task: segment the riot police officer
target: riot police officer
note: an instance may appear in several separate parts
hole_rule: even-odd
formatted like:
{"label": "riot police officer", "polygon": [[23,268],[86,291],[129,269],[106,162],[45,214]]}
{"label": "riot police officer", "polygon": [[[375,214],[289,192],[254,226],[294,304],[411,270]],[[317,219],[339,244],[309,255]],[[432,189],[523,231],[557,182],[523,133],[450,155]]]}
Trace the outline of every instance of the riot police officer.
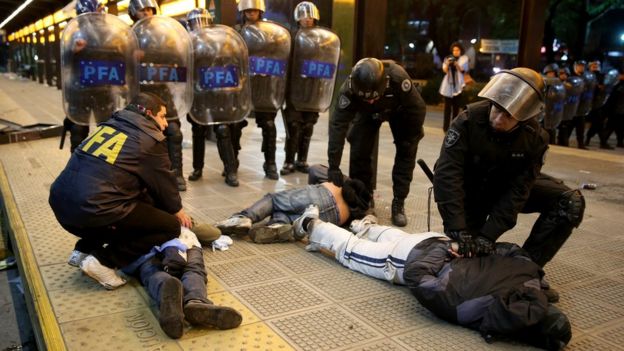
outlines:
{"label": "riot police officer", "polygon": [[585,125],[585,117],[590,113],[593,99],[594,89],[596,85],[596,78],[594,74],[585,69],[587,64],[583,59],[578,61],[574,62],[572,76],[580,77],[584,83],[584,89],[579,101],[579,105],[576,116],[572,119],[572,124],[568,127],[566,131],[568,138],[571,134],[572,129],[574,127],[577,141],[577,148],[582,149],[587,149],[584,143]]}
{"label": "riot police officer", "polygon": [[[183,176],[182,169],[183,164],[182,151],[182,144],[183,138],[181,130],[181,122],[179,118],[180,113],[173,102],[172,92],[167,88],[163,88],[162,84],[157,84],[151,85],[141,84],[141,91],[148,91],[156,94],[168,102],[167,111],[168,126],[165,132],[172,167],[176,175],[176,180],[180,191],[186,191],[186,183]],[[130,18],[136,23],[140,20],[154,16],[158,14],[159,8],[155,0],[131,0],[129,4],[128,11]],[[181,55],[182,57],[185,53],[172,52],[170,48],[158,48],[163,52],[160,54],[167,54],[167,52],[173,56]],[[141,80],[142,84],[145,81]]]}
{"label": "riot police officer", "polygon": [[[239,163],[237,157],[240,146],[241,129],[248,123],[243,119],[250,111],[251,99],[247,73],[248,69],[247,49],[242,38],[236,31],[227,26],[214,25],[212,17],[206,9],[196,8],[187,14],[187,23],[193,39],[195,68],[194,85],[195,94],[192,109],[187,118],[192,125],[193,141],[193,171],[188,178],[191,182],[201,178],[204,165],[205,139],[209,128],[208,124],[214,124],[214,131],[217,137],[217,148],[224,166],[225,183],[233,187],[238,187],[237,171]],[[219,80],[210,78],[216,75],[217,71],[232,79]],[[229,45],[222,45],[225,41]]]}
{"label": "riot police officer", "polygon": [[[314,127],[318,120],[320,110],[325,98],[330,102],[335,81],[336,63],[339,56],[340,44],[338,37],[331,32],[306,35],[306,29],[317,27],[320,17],[318,9],[312,2],[304,1],[297,5],[294,11],[294,18],[298,25],[299,29],[293,36],[293,46],[294,56],[289,83],[289,89],[287,93],[286,108],[283,113],[286,128],[285,153],[285,161],[279,174],[284,175],[297,171],[307,173],[309,168],[307,161],[307,157]],[[330,69],[318,69],[314,73],[308,66],[313,65],[318,66],[323,65]],[[305,105],[298,103],[302,96],[307,100]],[[330,74],[316,74],[322,71]],[[295,100],[289,95],[294,95]]]}
{"label": "riot police officer", "polygon": [[[121,81],[118,83],[108,84],[101,82],[85,85],[79,60],[90,59],[123,61],[123,48],[124,44],[115,46],[101,40],[105,37],[110,40],[112,36],[106,23],[100,18],[96,16],[83,16],[74,23],[76,27],[72,38],[64,41],[68,45],[63,45],[63,60],[66,64],[68,74],[62,74],[63,81],[64,103],[67,114],[63,122],[63,130],[61,138],[60,148],[63,148],[66,132],[70,133],[70,153],[89,135],[89,125],[92,113],[95,121],[99,123],[107,119],[117,106],[114,102],[113,86],[122,87]],[[88,13],[104,13],[104,6],[96,0],[80,0],[76,2],[75,9],[77,16]],[[108,35],[102,34],[108,31]]]}
{"label": "riot police officer", "polygon": [[605,122],[608,117],[605,105],[617,81],[619,75],[617,70],[611,70],[603,73],[601,69],[601,64],[599,60],[595,60],[588,64],[589,69],[596,77],[596,85],[593,98],[592,109],[588,117],[590,123],[590,127],[587,132],[585,140],[585,146],[589,145],[592,137],[598,134],[600,141],[600,148],[610,150],[615,149],[607,143]]}
{"label": "riot police officer", "polygon": [[579,190],[571,190],[560,181],[540,173],[545,154],[548,147],[547,136],[534,118],[543,110],[544,98],[542,92],[545,86],[542,77],[533,70],[521,67],[503,71],[495,75],[478,95],[486,100],[468,105],[466,110],[453,123],[447,134],[441,149],[440,156],[435,166],[434,192],[446,235],[460,242],[460,253],[467,257],[486,255],[490,253],[496,240],[505,232],[515,226],[518,213],[541,213],[523,247],[534,262],[543,267],[554,256],[570,235],[573,228],[581,223],[584,210],[584,199]]}
{"label": "riot police officer", "polygon": [[275,123],[276,115],[284,100],[288,60],[290,53],[290,35],[287,29],[275,23],[261,20],[265,9],[264,0],[241,0],[238,4],[238,10],[241,17],[242,25],[238,25],[234,28],[240,32],[247,44],[249,50],[250,68],[252,89],[253,113],[257,125],[262,131],[262,150],[265,160],[263,167],[266,177],[273,180],[279,179],[275,158],[277,133]]}
{"label": "riot police officer", "polygon": [[[335,106],[330,116],[328,152],[328,179],[336,185],[341,184],[343,177],[340,166],[345,139],[349,141],[351,148],[349,168],[349,177],[362,180],[372,193],[373,189],[373,170],[372,163],[373,141],[377,136],[382,123],[388,120],[393,136],[396,149],[395,160],[392,172],[393,186],[392,223],[397,226],[404,226],[408,223],[404,211],[404,201],[408,194],[413,175],[418,144],[424,135],[423,126],[426,109],[425,103],[405,70],[393,61],[381,61],[375,58],[364,58],[357,62],[350,74],[340,89]],[[347,132],[352,121],[353,124],[347,137]]]}
{"label": "riot police officer", "polygon": [[543,118],[541,120],[541,124],[544,129],[549,135],[549,144],[556,144],[556,129],[563,117],[563,109],[566,97],[566,92],[564,84],[558,77],[559,71],[559,67],[556,63],[552,63],[545,66],[543,70],[544,82],[546,87],[545,96],[545,109]]}

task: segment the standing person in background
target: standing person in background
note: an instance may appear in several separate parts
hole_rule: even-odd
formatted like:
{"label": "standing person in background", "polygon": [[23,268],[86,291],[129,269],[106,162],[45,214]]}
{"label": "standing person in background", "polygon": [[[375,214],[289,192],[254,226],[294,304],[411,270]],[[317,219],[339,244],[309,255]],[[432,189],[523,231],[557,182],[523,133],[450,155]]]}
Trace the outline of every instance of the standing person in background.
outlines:
{"label": "standing person in background", "polygon": [[445,74],[440,87],[439,92],[444,98],[444,120],[443,129],[445,133],[448,129],[452,118],[453,119],[459,114],[461,98],[461,95],[465,86],[464,77],[464,73],[468,71],[468,58],[464,53],[463,46],[458,42],[454,42],[451,46],[451,55],[446,57],[441,68]]}

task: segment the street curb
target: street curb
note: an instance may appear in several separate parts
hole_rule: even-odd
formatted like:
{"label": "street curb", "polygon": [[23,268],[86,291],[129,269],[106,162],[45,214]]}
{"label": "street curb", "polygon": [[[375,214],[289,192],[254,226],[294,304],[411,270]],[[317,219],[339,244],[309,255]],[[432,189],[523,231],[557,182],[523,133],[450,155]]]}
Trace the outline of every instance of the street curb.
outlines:
{"label": "street curb", "polygon": [[0,211],[3,217],[3,222],[13,245],[13,249],[21,275],[23,279],[25,299],[38,348],[42,350],[66,350],[66,346],[50,300],[45,287],[41,273],[37,264],[33,249],[12,192],[4,166],[0,161]]}

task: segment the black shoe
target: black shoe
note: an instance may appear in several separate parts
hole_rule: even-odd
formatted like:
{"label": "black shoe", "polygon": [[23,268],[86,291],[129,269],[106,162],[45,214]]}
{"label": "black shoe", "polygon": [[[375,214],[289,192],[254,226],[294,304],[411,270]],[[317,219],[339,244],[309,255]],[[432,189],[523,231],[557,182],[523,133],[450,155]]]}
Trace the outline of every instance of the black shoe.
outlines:
{"label": "black shoe", "polygon": [[403,201],[393,200],[392,205],[392,221],[393,225],[400,227],[405,227],[407,224],[407,219],[404,212],[404,205]]}
{"label": "black shoe", "polygon": [[232,187],[238,187],[239,185],[239,183],[237,179],[237,174],[234,172],[229,172],[231,173],[226,173],[225,178],[225,183],[228,185]]}
{"label": "black shoe", "polygon": [[263,163],[263,168],[265,172],[265,177],[269,179],[275,180],[279,180],[279,175],[277,171],[277,168],[275,163]]}
{"label": "black shoe", "polygon": [[196,181],[201,178],[202,178],[202,173],[203,173],[201,169],[196,169],[192,171],[192,173],[188,176],[188,180],[191,181]]}
{"label": "black shoe", "polygon": [[302,173],[308,173],[309,171],[309,166],[307,162],[303,161],[297,161],[295,164],[295,166],[296,170]]}
{"label": "black shoe", "polygon": [[179,192],[180,191],[186,191],[186,182],[183,176],[181,175],[177,176],[176,175],[176,179]]}
{"label": "black shoe", "polygon": [[160,294],[160,304],[159,323],[163,331],[171,338],[176,339],[182,337],[184,330],[184,316],[182,307],[183,297],[183,287],[181,281],[173,277],[171,277],[162,284]]}
{"label": "black shoe", "polygon": [[589,150],[586,146],[582,145],[580,145],[576,148],[584,150]]}
{"label": "black shoe", "polygon": [[613,150],[614,150],[614,147],[613,147],[606,143],[601,143],[600,148],[600,149]]}
{"label": "black shoe", "polygon": [[555,303],[559,302],[560,297],[558,292],[554,289],[550,288],[546,289],[542,289],[542,291],[546,296],[549,303]]}
{"label": "black shoe", "polygon": [[280,173],[281,175],[285,175],[290,174],[295,172],[295,165],[292,163],[284,163],[283,167],[281,168]]}
{"label": "black shoe", "polygon": [[193,325],[216,328],[219,329],[230,329],[238,327],[242,321],[242,317],[240,313],[234,309],[229,307],[219,306],[196,300],[190,300],[184,307],[184,314],[188,322]]}

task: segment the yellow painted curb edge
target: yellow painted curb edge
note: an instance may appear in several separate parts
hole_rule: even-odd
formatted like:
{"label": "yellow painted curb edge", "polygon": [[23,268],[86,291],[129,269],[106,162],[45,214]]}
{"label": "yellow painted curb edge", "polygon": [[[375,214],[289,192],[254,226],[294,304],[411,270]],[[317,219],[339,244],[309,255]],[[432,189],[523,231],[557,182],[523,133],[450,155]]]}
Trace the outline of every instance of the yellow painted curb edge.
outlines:
{"label": "yellow painted curb edge", "polygon": [[66,348],[58,322],[55,315],[36,260],[33,249],[13,195],[3,164],[0,161],[0,205],[3,209],[7,223],[8,233],[14,246],[17,262],[23,277],[22,281],[25,286],[26,300],[38,347],[47,350],[65,350]]}

